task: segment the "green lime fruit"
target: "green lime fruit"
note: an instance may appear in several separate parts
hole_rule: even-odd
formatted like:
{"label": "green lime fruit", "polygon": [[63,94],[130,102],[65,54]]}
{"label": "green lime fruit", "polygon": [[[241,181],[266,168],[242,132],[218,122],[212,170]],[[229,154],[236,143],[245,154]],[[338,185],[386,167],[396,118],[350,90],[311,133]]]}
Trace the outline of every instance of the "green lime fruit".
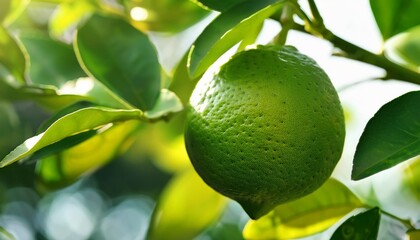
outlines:
{"label": "green lime fruit", "polygon": [[132,25],[141,30],[146,31],[150,31],[174,33],[182,31],[196,23],[209,14],[209,11],[202,8],[190,0],[125,0],[124,3],[126,9],[132,17]]}
{"label": "green lime fruit", "polygon": [[193,166],[206,183],[220,193],[239,202],[251,218],[257,219],[266,214],[276,206],[304,196],[316,190],[329,178],[341,155],[344,143],[345,131],[343,111],[337,94],[329,78],[314,60],[298,52],[293,46],[258,46],[257,48],[237,53],[212,76],[205,75],[198,83],[191,96],[185,135],[186,148]]}

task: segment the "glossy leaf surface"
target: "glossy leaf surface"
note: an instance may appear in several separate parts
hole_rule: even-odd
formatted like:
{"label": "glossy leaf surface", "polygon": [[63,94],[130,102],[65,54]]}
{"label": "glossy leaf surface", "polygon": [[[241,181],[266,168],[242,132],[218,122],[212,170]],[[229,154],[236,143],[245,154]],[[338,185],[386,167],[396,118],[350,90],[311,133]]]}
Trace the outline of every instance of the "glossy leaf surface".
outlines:
{"label": "glossy leaf surface", "polygon": [[380,220],[380,213],[378,208],[374,208],[367,211],[356,215],[346,220],[334,233],[331,238],[331,240],[376,240],[377,238]]}
{"label": "glossy leaf surface", "polygon": [[420,91],[414,91],[405,94],[395,99],[381,107],[375,115],[369,120],[359,141],[353,161],[352,180],[359,180],[389,168],[397,164],[420,154]]}
{"label": "glossy leaf surface", "polygon": [[30,62],[29,75],[33,84],[42,85],[50,85],[59,88],[68,81],[87,76],[81,68],[71,47],[61,42],[55,41],[46,36],[38,34],[26,34],[19,36],[29,55]]}
{"label": "glossy leaf surface", "polygon": [[133,119],[138,119],[143,113],[139,110],[119,110],[100,107],[89,107],[71,113],[57,120],[48,128],[44,132],[26,140],[25,142],[17,147],[0,162],[0,167],[6,166],[29,156],[35,152],[41,149],[64,139],[70,136],[86,131],[100,128],[107,124],[115,122],[125,121]]}
{"label": "glossy leaf surface", "polygon": [[136,130],[140,123],[136,121],[128,121],[123,123],[115,124],[111,127],[68,149],[62,151],[57,154],[46,157],[40,160],[37,164],[36,173],[39,178],[39,183],[48,188],[54,188],[69,184],[76,180],[80,177],[93,171],[102,166],[114,158],[127,140]]}
{"label": "glossy leaf surface", "polygon": [[26,65],[27,61],[26,58],[26,54],[24,50],[11,34],[2,26],[0,24],[0,68],[3,66],[14,78],[14,79],[20,83],[26,83],[26,78],[25,76],[26,72]]}
{"label": "glossy leaf surface", "polygon": [[155,48],[146,35],[133,27],[127,22],[122,19],[97,15],[93,15],[77,33],[76,50],[79,60],[84,66],[85,70],[127,102],[136,107],[143,110],[150,110],[154,105],[158,98],[160,91],[160,67]]}
{"label": "glossy leaf surface", "polygon": [[397,34],[405,31],[410,28],[420,24],[420,19],[418,14],[420,7],[420,0],[370,0],[371,8],[378,26],[381,32],[384,39],[387,39]]}
{"label": "glossy leaf surface", "polygon": [[272,0],[263,0],[259,1],[250,1],[239,4],[225,12],[220,14],[213,22],[208,25],[192,46],[188,62],[190,75],[194,78],[201,76],[219,57],[236,44],[243,40],[249,32],[256,28],[260,28],[265,19],[272,15],[282,7],[282,1],[280,2]]}

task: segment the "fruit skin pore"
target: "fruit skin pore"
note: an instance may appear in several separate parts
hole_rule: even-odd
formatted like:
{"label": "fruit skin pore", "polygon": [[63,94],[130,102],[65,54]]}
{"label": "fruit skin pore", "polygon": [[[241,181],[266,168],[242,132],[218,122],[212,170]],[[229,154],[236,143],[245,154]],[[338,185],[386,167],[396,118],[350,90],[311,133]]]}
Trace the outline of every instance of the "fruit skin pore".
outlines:
{"label": "fruit skin pore", "polygon": [[325,72],[310,58],[298,52],[294,47],[258,46],[257,48],[240,52],[235,55],[213,76],[202,77],[191,96],[185,135],[186,148],[193,166],[206,183],[220,193],[239,202],[251,218],[257,219],[266,214],[276,206],[304,196],[316,190],[329,178],[341,155],[344,143],[345,129],[343,113],[337,93]]}

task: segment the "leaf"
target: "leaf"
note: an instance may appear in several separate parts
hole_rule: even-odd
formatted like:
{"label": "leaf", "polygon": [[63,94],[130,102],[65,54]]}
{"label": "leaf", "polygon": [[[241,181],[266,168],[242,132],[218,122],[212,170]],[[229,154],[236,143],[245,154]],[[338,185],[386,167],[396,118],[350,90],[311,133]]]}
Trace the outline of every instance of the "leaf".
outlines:
{"label": "leaf", "polygon": [[85,70],[127,102],[140,109],[145,110],[150,110],[154,105],[158,98],[160,91],[160,67],[155,48],[146,35],[133,27],[128,23],[121,19],[97,15],[93,15],[84,26],[78,30],[75,46],[79,61],[83,64]]}
{"label": "leaf", "polygon": [[416,240],[420,239],[420,230],[418,229],[416,230],[411,230],[407,232],[408,238],[408,240]]}
{"label": "leaf", "polygon": [[380,213],[378,208],[374,208],[372,209],[354,216],[346,220],[334,233],[331,238],[331,240],[376,240],[377,238],[380,221]]}
{"label": "leaf", "polygon": [[179,112],[183,110],[183,106],[181,101],[177,96],[176,94],[166,89],[162,89],[159,98],[156,103],[154,107],[150,110],[145,112],[144,115],[147,118],[151,120],[155,120],[160,118],[164,118],[173,113],[175,113]]}
{"label": "leaf", "polygon": [[223,12],[227,10],[236,5],[245,1],[250,1],[248,0],[226,0],[222,1],[218,0],[192,0],[198,3],[199,5],[203,5],[207,7],[208,8],[221,12]]}
{"label": "leaf", "polygon": [[420,25],[405,32],[399,34],[389,39],[385,44],[385,56],[393,61],[411,68],[416,71],[420,71]]}
{"label": "leaf", "polygon": [[417,25],[420,25],[420,19],[418,15],[418,11],[420,8],[420,0],[370,0],[370,5],[374,16],[382,35],[385,40],[397,34],[405,31]]}
{"label": "leaf", "polygon": [[89,101],[102,106],[119,109],[126,109],[131,107],[121,99],[114,95],[102,85],[93,79],[87,78],[80,78],[76,80],[69,81],[58,90],[54,87],[48,86],[16,86],[10,85],[8,81],[3,79],[8,76],[3,76],[0,70],[0,99],[11,101],[24,100],[33,100],[45,107],[51,110],[58,110],[80,101]]}
{"label": "leaf", "polygon": [[3,240],[14,240],[16,239],[12,234],[7,231],[2,227],[0,225],[0,239]]}
{"label": "leaf", "polygon": [[206,185],[192,168],[175,176],[167,186],[161,195],[157,206],[154,212],[149,230],[147,239],[153,240],[158,239],[165,239],[169,238],[175,240],[193,239],[196,235],[206,227],[217,219],[223,210],[227,202],[225,198]]}
{"label": "leaf", "polygon": [[68,0],[70,1],[65,1],[58,6],[51,17],[49,23],[49,32],[53,38],[66,40],[69,37],[65,35],[68,34],[68,31],[73,29],[81,22],[83,18],[94,12],[97,6],[97,0]]}
{"label": "leaf", "polygon": [[58,153],[62,151],[70,148],[79,144],[96,135],[97,134],[97,130],[90,130],[88,131],[82,132],[65,138],[59,141],[45,147],[39,150],[32,154],[28,161],[33,160],[38,160]]}
{"label": "leaf", "polygon": [[260,0],[258,1],[249,1],[239,4],[225,12],[221,13],[213,22],[209,24],[193,44],[191,48],[188,62],[190,75],[194,78],[201,76],[216,60],[228,50],[246,37],[248,33],[253,31],[254,29],[259,28],[265,19],[272,15],[282,7],[284,1],[266,0]]}
{"label": "leaf", "polygon": [[61,42],[55,41],[48,37],[40,34],[22,34],[20,38],[26,49],[29,55],[30,64],[29,73],[32,83],[38,85],[50,85],[59,88],[64,85],[68,81],[87,76],[81,68],[71,47]]}
{"label": "leaf", "polygon": [[33,100],[45,107],[52,110],[58,110],[79,101],[88,101],[93,100],[88,97],[89,96],[66,94],[61,94],[54,89],[46,87],[24,86],[19,88],[13,89],[18,96],[17,100],[18,99],[28,99]]}
{"label": "leaf", "polygon": [[24,49],[21,46],[4,27],[0,25],[0,68],[2,64],[19,83],[26,83],[26,78],[25,74],[26,70],[27,56]]}
{"label": "leaf", "polygon": [[353,180],[359,180],[394,166],[399,163],[416,156],[420,154],[420,91],[415,91],[404,94],[381,107],[377,113],[370,119],[366,126],[357,146],[353,162],[352,177]]}
{"label": "leaf", "polygon": [[127,121],[127,122],[116,124],[88,139],[78,144],[55,155],[46,157],[37,162],[36,173],[38,177],[38,184],[41,184],[45,188],[55,188],[64,186],[73,182],[82,176],[91,172],[102,166],[114,158],[120,151],[131,135],[135,132],[139,125],[139,121]]}
{"label": "leaf", "polygon": [[58,95],[76,95],[83,96],[89,99],[89,101],[102,106],[119,109],[127,109],[131,108],[126,102],[114,94],[108,89],[95,79],[85,77],[81,78],[74,80],[68,81],[57,91]]}
{"label": "leaf", "polygon": [[29,156],[39,150],[73,135],[86,131],[100,128],[107,124],[135,119],[139,119],[142,115],[141,110],[119,110],[102,107],[88,107],[69,114],[55,121],[47,130],[40,134],[28,139],[5,157],[0,163],[0,167],[6,166]]}
{"label": "leaf", "polygon": [[24,10],[28,4],[29,4],[30,0],[1,0],[0,3],[1,8],[0,9],[0,23],[3,22],[4,26],[7,26],[13,22]]}
{"label": "leaf", "polygon": [[294,201],[280,205],[267,215],[258,220],[250,220],[245,227],[243,234],[246,239],[288,239],[306,237],[325,230],[330,227],[347,214],[353,210],[363,205],[360,201],[345,185],[334,179],[330,179],[320,188],[309,195]]}

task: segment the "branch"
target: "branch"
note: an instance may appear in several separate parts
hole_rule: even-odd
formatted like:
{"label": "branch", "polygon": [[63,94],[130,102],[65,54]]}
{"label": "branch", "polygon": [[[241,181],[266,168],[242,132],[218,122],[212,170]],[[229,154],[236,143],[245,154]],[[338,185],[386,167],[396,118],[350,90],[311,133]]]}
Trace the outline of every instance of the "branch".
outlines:
{"label": "branch", "polygon": [[335,35],[335,34],[325,27],[323,20],[313,0],[308,0],[309,2],[311,11],[315,19],[309,19],[305,12],[300,7],[297,3],[294,5],[297,15],[305,21],[305,26],[295,23],[292,27],[292,29],[307,33],[327,40],[333,44],[337,48],[341,49],[344,53],[343,57],[363,62],[382,68],[386,71],[386,76],[382,77],[383,80],[394,79],[412,83],[420,85],[420,73],[409,69],[395,63],[387,59],[385,56],[373,53],[347,41]]}

